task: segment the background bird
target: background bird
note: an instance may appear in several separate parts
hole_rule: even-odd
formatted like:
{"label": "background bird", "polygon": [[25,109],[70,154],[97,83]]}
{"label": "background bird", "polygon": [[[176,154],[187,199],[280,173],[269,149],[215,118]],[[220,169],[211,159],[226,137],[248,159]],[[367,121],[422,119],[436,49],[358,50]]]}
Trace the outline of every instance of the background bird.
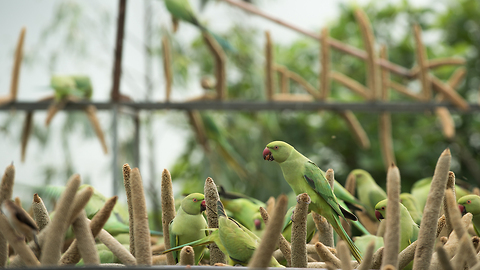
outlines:
{"label": "background bird", "polygon": [[[183,199],[180,208],[179,208],[175,217],[169,224],[170,242],[171,247],[175,247],[204,238],[206,235],[207,224],[202,214],[203,211],[206,210],[206,205],[204,199],[204,195],[200,193],[192,193]],[[203,257],[204,246],[198,246],[194,248],[195,258],[195,264],[197,264]],[[178,264],[179,259],[179,251],[174,251],[173,256]]]}
{"label": "background bird", "polygon": [[21,237],[23,236],[28,239],[33,239],[37,246],[40,247],[38,243],[37,236],[38,230],[39,230],[36,224],[32,218],[20,207],[16,205],[13,201],[9,200],[5,200],[1,205],[1,209],[3,213],[7,218],[11,226],[19,235]]}
{"label": "background bird", "polygon": [[468,212],[468,213],[472,213],[473,217],[472,221],[474,229],[478,237],[479,235],[480,237],[480,197],[477,195],[471,194],[462,197],[458,199],[459,208],[462,213],[462,215]]}

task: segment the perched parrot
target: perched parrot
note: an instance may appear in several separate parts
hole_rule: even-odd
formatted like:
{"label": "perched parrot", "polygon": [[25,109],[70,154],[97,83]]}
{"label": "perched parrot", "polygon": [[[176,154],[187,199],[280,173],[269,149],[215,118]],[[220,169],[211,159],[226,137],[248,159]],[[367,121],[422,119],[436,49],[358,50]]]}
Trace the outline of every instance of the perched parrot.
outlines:
{"label": "perched parrot", "polygon": [[[205,231],[211,231],[211,234],[208,235],[198,240],[187,243],[174,247],[173,247],[162,252],[162,254],[181,250],[183,247],[188,246],[195,248],[195,247],[204,246],[211,243],[215,243],[224,254],[228,254],[220,239],[219,234],[219,232],[217,228],[210,228]],[[234,265],[233,260],[232,262],[230,258],[229,261],[229,265]]]}
{"label": "perched parrot", "polygon": [[[227,256],[229,265],[236,265],[238,264],[246,266],[248,263],[256,248],[260,242],[260,238],[238,222],[231,218],[227,217],[222,203],[218,200],[217,205],[217,209],[219,224],[219,229],[214,228],[206,229],[213,232],[211,234],[206,236],[201,239],[166,250],[162,253],[166,253],[178,250],[188,245],[194,247],[203,246],[215,242],[222,252]],[[282,267],[273,256],[269,267]]]}
{"label": "perched parrot", "polygon": [[480,236],[480,197],[477,195],[471,194],[462,197],[458,199],[459,208],[462,213],[462,215],[468,212],[472,214],[473,216],[473,220],[472,220],[475,232],[476,232],[477,236]]}
{"label": "perched parrot", "polygon": [[189,23],[199,28],[202,32],[204,31],[212,35],[222,48],[226,51],[236,51],[229,42],[224,39],[208,30],[205,26],[201,24],[197,17],[188,0],[165,0],[165,5],[167,9],[170,13],[172,17],[174,26],[174,32],[179,21],[177,20],[181,20]]}
{"label": "perched parrot", "polygon": [[224,206],[231,216],[234,219],[259,236],[260,236],[263,231],[264,225],[263,220],[261,216],[259,208],[261,207],[266,208],[266,204],[256,199],[245,196],[241,197],[231,192],[227,192],[220,186],[219,195]]}
{"label": "perched parrot", "polygon": [[[419,227],[414,221],[406,207],[400,203],[400,252],[413,242],[417,240],[418,236]],[[386,218],[387,199],[386,199],[379,202],[375,207],[375,214],[378,220]]]}
{"label": "perched parrot", "polygon": [[[287,211],[284,222],[284,226],[282,232],[282,234],[287,241],[291,243],[292,223],[293,214],[295,207],[296,206],[293,206]],[[312,216],[310,212],[307,216],[307,232],[306,243],[309,243],[313,237],[316,231],[316,226]]]}
{"label": "perched parrot", "polygon": [[57,102],[63,100],[68,96],[80,99],[90,99],[92,95],[93,91],[91,82],[89,76],[79,75],[52,75],[50,85],[54,89],[55,93],[55,99]]}
{"label": "perched parrot", "polygon": [[375,218],[375,206],[378,202],[387,198],[387,194],[376,182],[369,173],[364,170],[360,169],[356,169],[351,171],[349,177],[354,174],[356,181],[356,188],[357,196],[360,201],[365,208],[368,215],[373,219]]}
{"label": "perched parrot", "polygon": [[400,201],[407,209],[415,222],[416,223],[420,225],[421,221],[423,215],[422,214],[417,207],[418,207],[418,205],[414,196],[409,193],[401,193],[400,196]]}
{"label": "perched parrot", "polygon": [[[424,213],[423,212],[427,199],[429,193],[432,180],[432,177],[428,177],[417,181],[413,185],[411,189],[411,193],[416,200],[418,205],[417,206],[420,212]],[[470,192],[464,188],[460,187],[459,185],[455,185],[455,189],[456,197],[460,198],[466,195],[470,194]]]}
{"label": "perched parrot", "polygon": [[383,237],[369,234],[368,235],[358,236],[353,238],[355,244],[364,255],[368,245],[372,240],[376,242],[375,243],[374,251],[376,251],[380,248],[384,246],[384,244]]}
{"label": "perched parrot", "polygon": [[[260,238],[236,221],[227,217],[223,205],[220,201],[217,201],[218,226],[219,236],[221,242],[227,252],[229,258],[236,264],[247,266],[249,261],[260,242]],[[273,256],[271,259],[270,267],[283,267]]]}
{"label": "perched parrot", "polygon": [[[100,258],[100,262],[101,264],[114,263],[122,263],[113,253],[106,245],[102,244],[95,244],[96,248]],[[75,265],[78,266],[84,266],[83,258]],[[129,245],[123,245],[127,250],[129,249]]]}
{"label": "perched parrot", "polygon": [[263,152],[263,159],[271,161],[275,161],[279,164],[285,179],[297,195],[307,193],[311,199],[309,209],[316,212],[326,218],[336,232],[348,245],[352,254],[359,263],[362,261],[360,252],[343,228],[340,222],[340,217],[346,219],[357,220],[356,216],[340,206],[330,186],[319,167],[310,160],[297,151],[290,145],[281,141],[275,141],[268,144]]}
{"label": "perched parrot", "polygon": [[415,182],[412,187],[410,192],[415,199],[416,199],[417,205],[417,209],[419,209],[423,214],[423,210],[426,203],[427,197],[429,192],[432,179],[432,177],[428,177],[422,179]]}
{"label": "perched parrot", "polygon": [[[187,243],[204,238],[206,235],[207,224],[202,214],[203,211],[206,210],[206,204],[204,200],[204,195],[199,193],[192,193],[183,199],[180,207],[174,219],[169,223],[170,243],[171,247],[175,247]],[[199,246],[194,248],[195,258],[195,264],[197,264],[203,257],[204,246]],[[173,255],[177,263],[179,262],[179,252],[175,251]]]}

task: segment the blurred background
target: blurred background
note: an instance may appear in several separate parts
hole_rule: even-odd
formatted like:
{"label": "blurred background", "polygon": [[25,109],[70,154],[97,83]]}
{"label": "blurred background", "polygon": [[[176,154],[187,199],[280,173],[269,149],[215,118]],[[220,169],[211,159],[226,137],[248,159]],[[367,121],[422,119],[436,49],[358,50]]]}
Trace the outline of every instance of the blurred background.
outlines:
{"label": "blurred background", "polygon": [[[202,191],[207,176],[228,190],[247,194],[263,201],[290,191],[277,164],[264,161],[260,153],[271,140],[286,140],[324,170],[332,168],[338,181],[343,184],[350,170],[360,168],[370,172],[380,186],[385,186],[386,172],[380,149],[377,113],[355,113],[372,145],[367,149],[361,148],[340,116],[332,112],[273,111],[251,112],[217,111],[200,111],[207,137],[204,141],[199,140],[186,111],[176,110],[140,111],[140,164],[134,162],[134,142],[135,126],[131,116],[120,114],[118,124],[119,144],[117,178],[113,177],[111,144],[112,124],[112,111],[102,110],[97,114],[110,151],[105,155],[85,114],[80,111],[58,112],[49,127],[45,126],[46,111],[35,112],[32,131],[24,163],[20,159],[20,140],[25,111],[0,111],[0,165],[5,167],[12,162],[16,165],[15,194],[28,204],[31,199],[28,187],[47,185],[63,185],[73,173],[80,173],[84,183],[91,184],[108,196],[113,195],[114,182],[122,187],[121,165],[127,163],[140,168],[150,203],[158,201],[160,194],[160,177],[164,167],[171,172],[176,195]],[[92,101],[109,102],[111,89],[118,1],[44,1],[23,0],[0,2],[0,95],[8,93],[14,52],[20,30],[26,26],[23,64],[21,68],[18,101],[35,101],[53,93],[49,83],[53,74],[82,74],[90,77],[93,88]],[[377,45],[387,44],[390,61],[410,70],[416,63],[412,25],[418,23],[421,27],[428,58],[461,57],[466,59],[467,76],[457,89],[468,102],[477,103],[480,80],[480,2],[467,0],[379,1],[292,1],[252,0],[253,4],[265,12],[306,30],[316,33],[327,26],[331,36],[354,47],[364,49],[359,27],[354,16],[354,9],[361,7],[371,21]],[[180,21],[178,32],[173,33],[171,19],[162,0],[128,1],[124,42],[123,69],[120,92],[136,101],[161,102],[165,100],[165,82],[163,71],[162,37],[168,37],[172,54],[173,86],[171,101],[182,101],[204,94],[200,81],[206,78],[214,78],[213,61],[197,27]],[[318,85],[320,66],[318,41],[243,11],[223,1],[207,1],[191,0],[191,4],[199,19],[211,31],[229,42],[235,50],[227,52],[227,94],[229,100],[265,100],[264,51],[265,31],[270,31],[274,46],[275,62],[297,73],[314,86]],[[445,139],[434,113],[392,113],[392,132],[395,158],[401,174],[402,191],[408,191],[415,181],[432,175],[439,155],[448,146],[452,152],[451,170],[455,172],[457,179],[470,188],[480,183],[480,115],[473,113],[452,113],[456,131],[454,139]],[[343,73],[365,85],[365,63],[351,56],[331,50],[332,69]],[[363,99],[337,83],[331,83],[331,102],[359,102]],[[447,81],[457,67],[447,66],[430,71],[442,80]],[[420,92],[420,81],[409,81],[392,75],[392,80],[408,85],[409,89]],[[391,101],[413,101],[407,97],[391,92]],[[306,92],[297,84],[289,83],[291,93]],[[119,197],[124,200],[123,188]]]}

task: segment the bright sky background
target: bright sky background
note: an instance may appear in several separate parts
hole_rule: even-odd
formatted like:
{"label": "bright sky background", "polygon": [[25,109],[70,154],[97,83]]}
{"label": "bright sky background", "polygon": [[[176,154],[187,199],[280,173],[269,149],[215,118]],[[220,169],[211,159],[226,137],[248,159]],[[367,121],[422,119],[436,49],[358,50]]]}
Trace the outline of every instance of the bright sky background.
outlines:
{"label": "bright sky background", "polygon": [[[0,95],[8,94],[14,50],[21,27],[25,26],[27,31],[24,49],[27,54],[37,50],[40,55],[44,50],[35,47],[41,32],[49,23],[53,15],[54,6],[62,0],[18,0],[18,1],[0,1],[0,90]],[[41,183],[40,166],[49,164],[61,166],[64,159],[60,145],[57,140],[64,116],[61,112],[54,119],[50,127],[54,138],[45,149],[41,149],[33,139],[28,146],[26,163],[20,163],[20,135],[24,112],[15,112],[20,115],[21,122],[11,126],[11,130],[0,132],[0,171],[13,161],[16,167],[16,182],[27,184]],[[99,1],[85,0],[76,2],[93,14],[98,14],[99,10],[109,10],[112,17],[112,23],[104,42],[96,38],[92,38],[90,47],[95,53],[95,61],[88,59],[59,59],[58,73],[78,73],[90,76],[94,87],[94,99],[100,101],[108,101],[111,84],[116,17],[118,1],[110,0]],[[144,1],[128,1],[123,66],[125,71],[124,75],[129,77],[128,82],[122,80],[121,91],[133,96],[140,96],[137,100],[144,99],[144,56],[138,45],[144,38],[143,23]],[[259,6],[262,10],[304,29],[315,31],[333,21],[339,13],[338,5],[349,1],[329,1],[307,0],[292,1],[282,0],[263,0]],[[108,196],[112,195],[111,184],[112,180],[111,155],[104,155],[96,138],[87,141],[81,140],[82,134],[70,139],[70,146],[73,150],[74,165],[80,175],[87,175],[91,180],[93,185]],[[232,21],[240,21],[244,23],[258,26],[262,30],[270,30],[275,42],[289,43],[301,35],[266,20],[246,13],[225,3],[219,1],[209,5],[199,16],[202,21],[207,21],[214,31],[222,32],[227,29]],[[158,176],[164,168],[170,169],[174,162],[177,154],[183,151],[185,138],[189,131],[173,129],[167,122],[168,113],[154,124],[154,132],[158,134],[155,151],[157,163],[156,172]],[[19,100],[35,100],[50,93],[47,89],[51,74],[42,64],[22,67],[19,88]],[[170,19],[161,0],[152,1],[155,21],[159,21],[170,29]],[[154,64],[155,79],[154,100],[162,100],[164,92],[160,62]],[[146,159],[147,146],[143,137],[141,148],[141,163],[140,168],[144,181],[149,178],[149,174]],[[196,28],[182,23],[178,35],[187,42],[198,33]],[[195,95],[201,92],[200,87],[196,83],[189,86],[188,94],[184,95],[174,94],[174,99],[181,100],[188,95]],[[103,125],[110,123],[110,113],[102,112],[98,114]],[[45,112],[37,112],[33,121],[43,123],[45,119]],[[6,112],[0,112],[0,124],[11,115]],[[198,8],[199,0],[190,0],[194,8]],[[106,134],[108,144],[111,149],[111,134]],[[20,187],[16,187],[14,196],[21,194]],[[357,4],[365,4],[367,0],[360,0]],[[31,197],[22,197],[23,200],[30,201]],[[424,0],[420,3],[426,4],[432,1]],[[121,134],[122,139],[129,134]]]}

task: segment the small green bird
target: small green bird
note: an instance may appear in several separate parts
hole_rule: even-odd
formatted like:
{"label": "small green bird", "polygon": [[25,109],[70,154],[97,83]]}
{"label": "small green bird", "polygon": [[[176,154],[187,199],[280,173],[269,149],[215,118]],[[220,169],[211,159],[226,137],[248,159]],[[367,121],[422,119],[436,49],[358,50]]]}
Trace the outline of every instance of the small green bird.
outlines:
{"label": "small green bird", "polygon": [[57,102],[63,100],[68,96],[80,99],[90,99],[93,93],[93,90],[90,78],[88,76],[80,75],[52,75],[50,85],[55,91],[55,99]]}
{"label": "small green bird", "polygon": [[365,210],[369,216],[373,219],[375,218],[375,207],[378,202],[387,198],[387,194],[376,182],[371,175],[367,171],[360,169],[356,169],[351,171],[348,177],[354,176],[356,180],[356,188],[357,196],[360,201],[365,208]]}
{"label": "small green bird", "polygon": [[354,242],[361,252],[364,254],[367,248],[371,241],[374,241],[374,251],[376,251],[380,248],[384,246],[384,244],[383,237],[369,234],[365,235],[353,237]]}
{"label": "small green bird", "polygon": [[407,209],[415,222],[415,223],[419,224],[421,223],[422,215],[423,217],[422,212],[419,211],[417,202],[415,197],[409,193],[401,193],[400,196],[400,201]]}
{"label": "small green bird", "polygon": [[219,195],[224,206],[227,211],[232,218],[239,222],[251,231],[254,232],[257,236],[261,236],[264,226],[263,220],[260,213],[260,207],[266,208],[266,204],[259,200],[244,195],[242,196],[231,192],[227,192],[224,188],[220,186],[219,191]]}
{"label": "small green bird", "polygon": [[[400,252],[413,242],[417,240],[418,236],[419,227],[414,221],[406,207],[400,203]],[[379,202],[375,207],[375,214],[378,220],[386,218],[387,199],[386,199]]]}
{"label": "small green bird", "polygon": [[413,197],[415,197],[417,204],[417,208],[423,213],[424,206],[425,206],[427,198],[429,192],[432,179],[432,177],[428,177],[419,180],[414,183],[411,189],[411,193]]}
{"label": "small green bird", "polygon": [[[217,201],[218,226],[219,236],[221,242],[227,252],[229,258],[236,264],[247,266],[249,261],[260,242],[260,238],[245,227],[233,219],[228,218],[225,212],[223,205],[220,201]],[[272,256],[270,264],[271,267],[284,267]]]}
{"label": "small green bird", "polygon": [[[291,242],[292,227],[293,221],[292,221],[294,209],[295,209],[295,205],[287,211],[284,221],[284,226],[282,232],[282,234],[287,241]],[[311,213],[310,212],[307,216],[307,232],[306,243],[309,243],[313,237],[316,231],[316,226]]]}
{"label": "small green bird", "polygon": [[473,215],[473,219],[472,220],[474,229],[478,237],[479,235],[480,237],[480,197],[477,195],[471,194],[462,197],[458,199],[459,208],[462,213],[462,215],[467,213],[467,212],[472,214]]}
{"label": "small green bird", "polygon": [[[427,200],[427,198],[430,190],[432,179],[432,177],[428,177],[419,180],[414,183],[411,189],[411,193],[417,202],[417,207],[422,214]],[[457,198],[460,198],[469,194],[471,193],[466,189],[458,185],[455,185],[455,193]]]}
{"label": "small green bird", "polygon": [[[201,239],[166,250],[162,253],[166,253],[179,250],[188,245],[194,247],[203,246],[214,242],[227,257],[229,265],[236,265],[238,264],[246,266],[254,252],[260,242],[260,238],[238,222],[231,218],[226,216],[224,206],[219,200],[217,203],[217,210],[219,221],[219,228],[212,228],[206,229],[212,233],[206,236]],[[276,259],[272,257],[270,264],[270,267],[285,267],[280,265]]]}
{"label": "small green bird", "polygon": [[[183,199],[180,207],[174,219],[169,223],[170,243],[171,247],[175,247],[204,238],[207,234],[206,230],[207,228],[207,224],[202,214],[203,211],[206,210],[206,204],[204,200],[204,195],[200,193],[192,193]],[[194,248],[195,258],[195,264],[197,264],[203,257],[204,246],[199,246]],[[173,256],[177,263],[179,262],[179,251],[174,251]]]}
{"label": "small green bird", "polygon": [[279,164],[285,179],[297,195],[307,193],[311,199],[309,209],[316,212],[326,218],[336,232],[348,245],[352,254],[359,263],[362,261],[360,252],[343,228],[340,222],[340,217],[352,220],[357,220],[356,216],[339,205],[338,201],[334,194],[321,169],[310,160],[304,156],[287,143],[282,141],[273,141],[267,145],[263,152],[263,156],[264,160],[275,161]]}
{"label": "small green bird", "polygon": [[174,25],[174,32],[179,21],[177,20],[181,20],[189,23],[197,27],[202,31],[204,31],[212,35],[222,48],[226,51],[236,51],[229,42],[224,39],[213,33],[204,26],[200,22],[197,17],[188,0],[165,0],[165,6],[172,16],[173,21]]}

